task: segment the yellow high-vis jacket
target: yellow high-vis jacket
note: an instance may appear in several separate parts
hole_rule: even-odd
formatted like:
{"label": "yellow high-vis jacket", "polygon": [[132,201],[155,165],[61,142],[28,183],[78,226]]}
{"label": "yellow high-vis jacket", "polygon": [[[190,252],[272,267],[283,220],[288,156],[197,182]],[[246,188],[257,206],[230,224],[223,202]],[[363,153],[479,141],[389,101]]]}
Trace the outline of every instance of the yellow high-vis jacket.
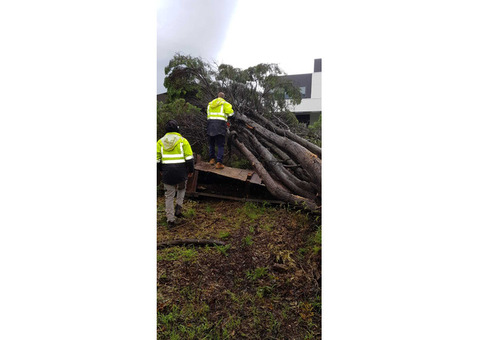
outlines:
{"label": "yellow high-vis jacket", "polygon": [[194,172],[194,166],[193,153],[190,145],[187,139],[186,139],[176,132],[168,132],[157,143],[157,163],[159,163],[159,167],[162,172],[162,182],[171,185],[175,185],[187,179],[187,174]]}
{"label": "yellow high-vis jacket", "polygon": [[234,112],[231,104],[224,100],[224,99],[220,97],[213,100],[208,104],[207,111],[207,134],[210,136],[221,135],[225,135],[227,127],[226,123],[228,118],[234,115]]}

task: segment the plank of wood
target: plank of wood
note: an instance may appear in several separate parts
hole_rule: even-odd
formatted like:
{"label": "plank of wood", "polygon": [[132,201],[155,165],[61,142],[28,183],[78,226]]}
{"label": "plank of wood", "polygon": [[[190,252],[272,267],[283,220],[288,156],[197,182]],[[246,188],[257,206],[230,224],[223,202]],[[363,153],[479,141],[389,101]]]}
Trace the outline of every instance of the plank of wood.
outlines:
{"label": "plank of wood", "polygon": [[195,165],[195,169],[201,171],[214,173],[223,176],[243,181],[246,181],[249,171],[250,170],[234,168],[226,166],[222,169],[217,169],[213,166],[206,162],[200,161],[201,162],[196,161],[198,162]]}

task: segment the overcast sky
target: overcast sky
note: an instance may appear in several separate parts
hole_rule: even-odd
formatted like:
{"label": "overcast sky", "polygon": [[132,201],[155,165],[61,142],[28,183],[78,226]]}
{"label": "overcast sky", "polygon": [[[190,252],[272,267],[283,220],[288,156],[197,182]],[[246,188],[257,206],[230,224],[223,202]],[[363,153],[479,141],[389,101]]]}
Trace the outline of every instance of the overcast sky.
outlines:
{"label": "overcast sky", "polygon": [[289,74],[296,74],[313,72],[314,59],[322,57],[319,27],[320,11],[313,0],[285,1],[265,0],[261,1],[251,0],[202,1],[192,0],[158,0],[157,27],[157,93],[165,92],[163,85],[165,67],[176,51],[219,63],[226,63],[243,69],[261,63],[277,63],[283,71]]}

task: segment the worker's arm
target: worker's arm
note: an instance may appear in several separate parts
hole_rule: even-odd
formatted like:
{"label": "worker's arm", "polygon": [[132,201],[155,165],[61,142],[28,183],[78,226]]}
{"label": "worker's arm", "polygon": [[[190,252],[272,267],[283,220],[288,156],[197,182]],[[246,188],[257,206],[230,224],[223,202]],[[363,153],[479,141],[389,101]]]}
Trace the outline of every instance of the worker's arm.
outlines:
{"label": "worker's arm", "polygon": [[160,141],[158,141],[157,144],[157,168],[160,172],[161,170],[162,166],[161,157],[162,159],[161,148],[162,145]]}
{"label": "worker's arm", "polygon": [[224,105],[224,113],[229,117],[230,117],[234,115],[234,112],[231,104],[227,102],[226,102],[222,105]]}
{"label": "worker's arm", "polygon": [[193,153],[190,145],[188,141],[184,137],[183,142],[183,147],[185,158],[185,162],[187,169],[187,171],[189,174],[194,172],[194,164]]}

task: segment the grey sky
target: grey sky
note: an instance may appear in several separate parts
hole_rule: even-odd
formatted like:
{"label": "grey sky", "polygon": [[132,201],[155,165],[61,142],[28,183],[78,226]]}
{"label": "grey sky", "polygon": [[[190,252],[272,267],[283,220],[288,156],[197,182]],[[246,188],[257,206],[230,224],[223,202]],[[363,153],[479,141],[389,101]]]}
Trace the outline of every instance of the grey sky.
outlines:
{"label": "grey sky", "polygon": [[219,1],[209,0],[158,0],[157,23],[157,93],[165,92],[163,85],[165,75],[164,70],[170,60],[176,52],[187,54],[197,57],[201,57],[209,61],[215,61],[217,56],[223,45],[228,29],[231,17],[235,9],[238,0]]}

